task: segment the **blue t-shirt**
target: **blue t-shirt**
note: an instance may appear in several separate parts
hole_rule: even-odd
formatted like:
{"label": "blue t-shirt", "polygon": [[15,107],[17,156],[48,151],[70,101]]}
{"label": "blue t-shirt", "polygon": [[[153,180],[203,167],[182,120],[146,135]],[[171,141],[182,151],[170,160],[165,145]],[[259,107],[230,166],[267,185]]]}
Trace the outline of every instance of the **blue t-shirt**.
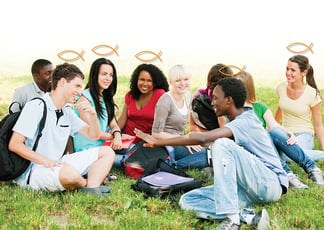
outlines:
{"label": "blue t-shirt", "polygon": [[[73,139],[74,143],[74,148],[75,152],[77,152],[96,147],[101,146],[104,142],[106,140],[102,140],[100,139],[95,141],[87,138],[77,133]],[[104,100],[102,103],[103,111],[103,117],[98,117],[98,119],[100,127],[100,131],[107,132],[109,132],[110,129],[108,125],[108,116]],[[88,99],[91,104],[92,107],[95,107],[93,99],[90,93],[89,89],[85,89],[81,94],[83,96]],[[79,111],[74,107],[74,110],[78,117],[80,117]]]}
{"label": "blue t-shirt", "polygon": [[268,133],[263,127],[261,122],[255,114],[253,110],[249,110],[244,112],[238,116],[232,121],[228,123],[224,126],[230,129],[233,134],[235,142],[239,145],[243,147],[252,154],[259,158],[265,165],[267,167],[275,173],[276,173],[281,184],[288,189],[288,178],[285,172],[282,167],[279,157]]}

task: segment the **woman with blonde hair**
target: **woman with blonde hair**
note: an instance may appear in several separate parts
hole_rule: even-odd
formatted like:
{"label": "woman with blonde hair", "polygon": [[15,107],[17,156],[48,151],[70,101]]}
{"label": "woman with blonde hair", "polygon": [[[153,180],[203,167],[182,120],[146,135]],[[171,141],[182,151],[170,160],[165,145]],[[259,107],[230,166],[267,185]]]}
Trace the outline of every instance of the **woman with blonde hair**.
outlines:
{"label": "woman with blonde hair", "polygon": [[[180,65],[175,65],[170,70],[168,80],[169,78],[170,91],[161,96],[161,97],[156,105],[155,110],[154,120],[152,128],[152,136],[157,139],[165,139],[184,135],[185,127],[188,121],[189,115],[189,109],[191,101],[191,96],[188,91],[190,83],[191,74],[187,67]],[[167,146],[173,164],[180,168],[203,168],[208,166],[207,159],[207,153],[206,148],[199,145],[194,145],[190,146]]]}

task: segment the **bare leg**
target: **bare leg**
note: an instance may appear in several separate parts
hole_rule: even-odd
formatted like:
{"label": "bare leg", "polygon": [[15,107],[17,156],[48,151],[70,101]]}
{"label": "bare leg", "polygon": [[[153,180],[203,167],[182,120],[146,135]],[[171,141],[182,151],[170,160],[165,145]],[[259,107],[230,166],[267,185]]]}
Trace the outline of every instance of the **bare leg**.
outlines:
{"label": "bare leg", "polygon": [[98,159],[98,160],[93,163],[89,169],[88,174],[88,180],[87,187],[96,187],[100,186],[110,171],[113,164],[115,158],[115,154],[113,150],[109,147],[105,146],[99,148]]}
{"label": "bare leg", "polygon": [[83,178],[77,170],[68,164],[67,163],[63,163],[65,164],[61,167],[59,174],[59,178],[60,182],[65,189],[69,190],[73,190],[77,188],[84,187],[87,185],[87,180]]}

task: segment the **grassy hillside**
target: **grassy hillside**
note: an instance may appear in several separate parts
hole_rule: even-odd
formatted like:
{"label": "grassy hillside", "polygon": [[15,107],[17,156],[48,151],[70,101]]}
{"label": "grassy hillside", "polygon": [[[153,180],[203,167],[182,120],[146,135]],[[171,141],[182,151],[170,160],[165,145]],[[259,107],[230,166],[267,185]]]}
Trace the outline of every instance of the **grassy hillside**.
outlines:
{"label": "grassy hillside", "polygon": [[[6,183],[0,183],[0,229],[130,229],[163,229],[178,230],[189,229],[214,229],[220,222],[213,220],[199,220],[192,212],[180,210],[178,204],[179,196],[167,200],[151,199],[145,199],[141,193],[131,190],[130,185],[136,181],[123,176],[121,172],[115,169],[112,171],[119,175],[119,180],[111,183],[112,194],[105,198],[99,198],[76,192],[50,193],[22,189],[12,184]],[[271,218],[271,229],[323,229],[324,223],[324,190],[314,185],[307,177],[306,173],[293,162],[291,167],[310,188],[303,191],[291,190],[277,202],[255,207],[257,211],[263,208],[267,209]],[[8,106],[14,88],[30,80],[27,76],[22,78],[6,79],[0,78],[0,116],[6,115]],[[257,93],[259,100],[267,104],[274,113],[277,105],[277,98],[272,87],[257,88]],[[118,115],[122,107],[125,94],[129,88],[128,77],[119,77],[118,90],[115,101],[119,106]],[[193,177],[202,179],[205,186],[213,183],[213,178],[207,178],[205,174],[199,170],[189,170],[188,173]],[[200,87],[199,82],[195,82],[192,88],[192,92]],[[320,168],[324,171],[324,160],[317,162]],[[242,225],[241,229],[252,229],[246,225]]]}

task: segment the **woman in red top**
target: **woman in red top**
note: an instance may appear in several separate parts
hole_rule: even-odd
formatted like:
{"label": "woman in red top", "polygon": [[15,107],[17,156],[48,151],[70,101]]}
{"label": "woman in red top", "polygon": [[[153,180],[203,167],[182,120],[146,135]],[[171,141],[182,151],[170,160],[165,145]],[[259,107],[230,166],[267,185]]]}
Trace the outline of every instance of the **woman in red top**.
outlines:
{"label": "woman in red top", "polygon": [[[165,76],[161,70],[155,66],[151,64],[140,64],[134,71],[131,78],[130,83],[130,91],[126,94],[125,99],[125,103],[123,107],[122,112],[118,120],[118,125],[125,133],[130,135],[135,136],[134,131],[135,128],[139,129],[146,133],[151,134],[152,126],[154,118],[154,109],[157,102],[162,95],[169,90],[168,82]],[[142,140],[137,138],[134,143],[138,143]]]}

